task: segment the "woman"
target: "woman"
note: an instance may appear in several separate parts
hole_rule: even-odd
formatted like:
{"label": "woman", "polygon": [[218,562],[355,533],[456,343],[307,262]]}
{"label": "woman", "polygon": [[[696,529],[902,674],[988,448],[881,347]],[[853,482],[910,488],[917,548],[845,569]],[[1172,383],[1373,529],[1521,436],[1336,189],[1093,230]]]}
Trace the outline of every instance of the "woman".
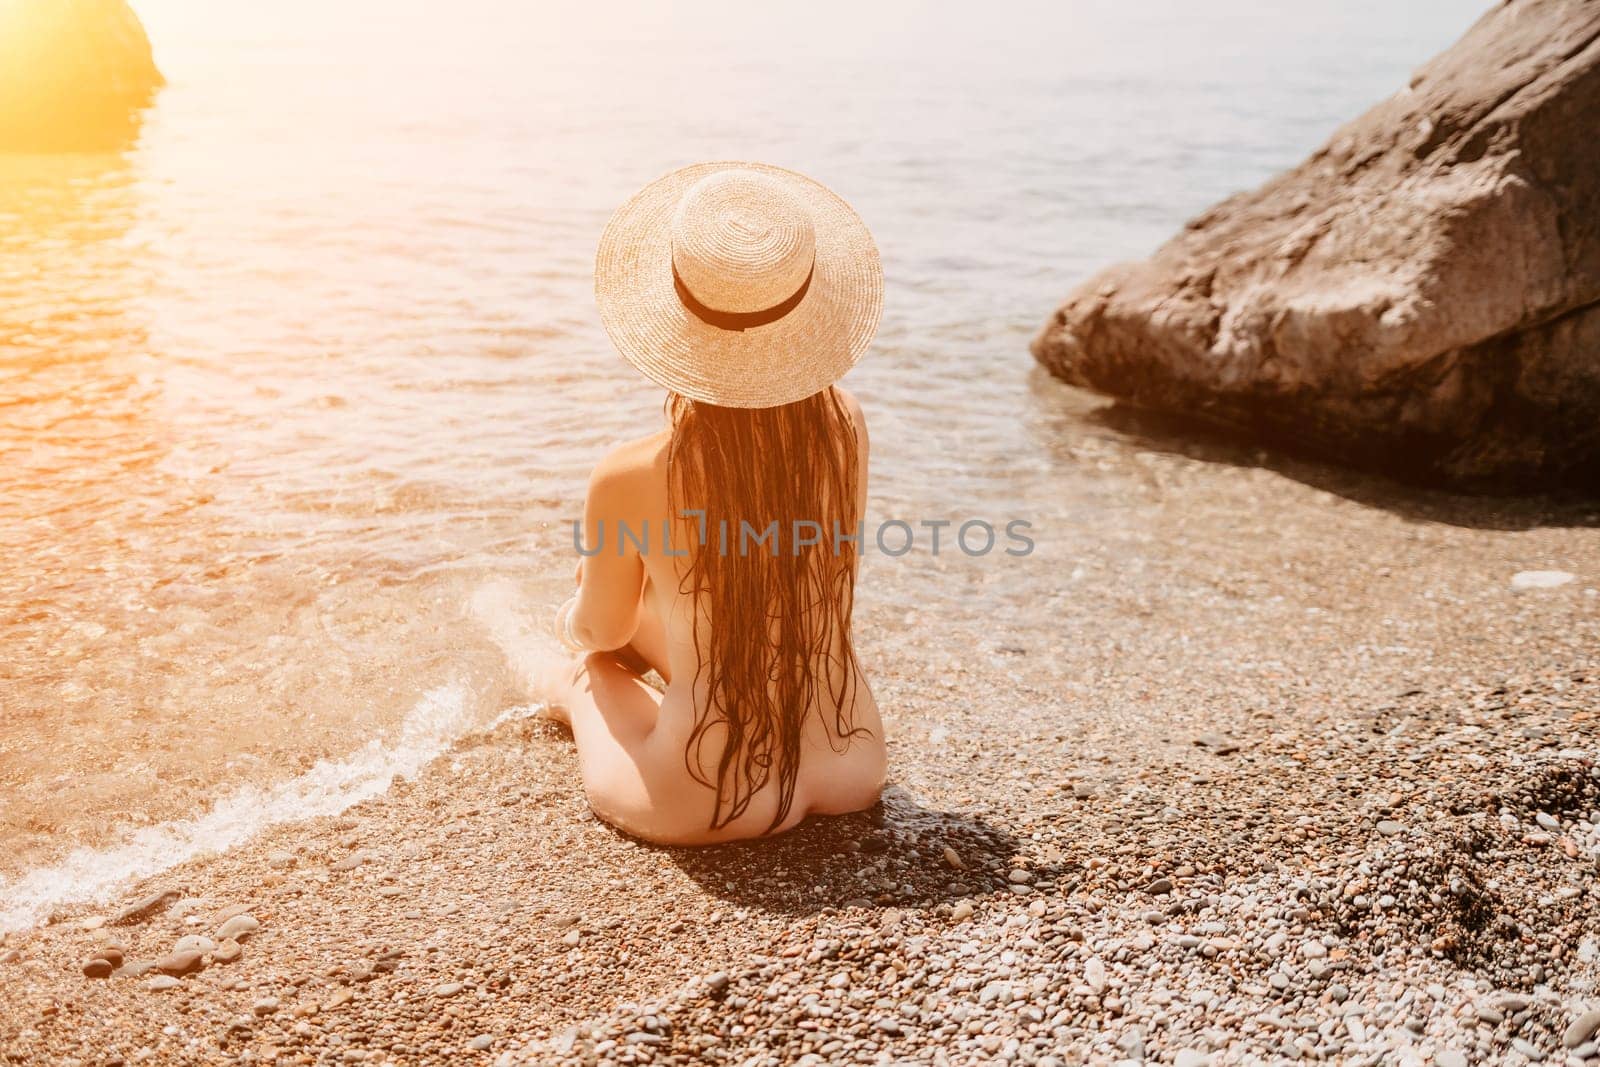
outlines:
{"label": "woman", "polygon": [[[616,448],[595,468],[586,499],[577,594],[556,614],[556,633],[581,657],[545,673],[539,694],[573,733],[589,804],[598,815],[630,834],[665,844],[705,844],[783,832],[811,814],[852,812],[875,804],[885,781],[886,759],[880,715],[854,654],[850,624],[868,474],[868,431],[859,405],[834,383],[860,358],[876,329],[882,302],[881,268],[870,234],[849,206],[821,185],[790,171],[758,164],[718,163],[687,167],[653,182],[615,213],[600,243],[595,288],[606,330],[626,360],[668,391],[666,430]],[[652,669],[666,682],[661,692],[643,678]]]}

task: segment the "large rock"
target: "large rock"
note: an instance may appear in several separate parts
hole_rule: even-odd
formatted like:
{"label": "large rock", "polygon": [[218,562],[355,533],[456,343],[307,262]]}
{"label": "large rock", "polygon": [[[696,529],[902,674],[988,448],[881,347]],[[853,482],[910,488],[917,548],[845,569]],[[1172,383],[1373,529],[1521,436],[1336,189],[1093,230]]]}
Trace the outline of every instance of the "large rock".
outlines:
{"label": "large rock", "polygon": [[1337,131],[1328,143],[1297,168],[1203,213],[1146,261],[1110,267],[1074,292],[1032,344],[1035,357],[1060,378],[1145,406],[1227,423],[1335,458],[1413,477],[1515,489],[1557,483],[1600,485],[1600,3],[1595,0],[1512,0],[1485,14],[1458,43],[1415,73],[1409,86]]}
{"label": "large rock", "polygon": [[125,0],[0,0],[0,151],[39,152],[108,149],[128,143],[137,131],[140,111],[164,81],[155,64],[146,31]]}

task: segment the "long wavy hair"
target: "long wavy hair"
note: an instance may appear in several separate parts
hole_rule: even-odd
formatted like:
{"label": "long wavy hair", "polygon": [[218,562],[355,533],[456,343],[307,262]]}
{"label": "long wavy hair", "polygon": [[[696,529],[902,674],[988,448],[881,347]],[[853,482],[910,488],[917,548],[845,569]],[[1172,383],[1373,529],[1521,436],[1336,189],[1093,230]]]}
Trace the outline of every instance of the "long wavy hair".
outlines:
{"label": "long wavy hair", "polygon": [[[865,730],[852,721],[858,667],[850,634],[858,542],[844,539],[857,533],[858,443],[853,422],[833,387],[808,398],[774,408],[742,409],[715,406],[670,393],[666,406],[673,428],[668,453],[669,500],[692,545],[679,591],[693,599],[695,643],[700,655],[695,681],[707,694],[684,755],[691,776],[717,792],[711,827],[717,830],[742,816],[761,789],[775,783],[778,804],[769,831],[783,823],[793,804],[805,722],[814,704],[827,708],[830,744],[838,751]],[[776,521],[776,539],[757,540]],[[800,545],[820,530],[819,544]]]}

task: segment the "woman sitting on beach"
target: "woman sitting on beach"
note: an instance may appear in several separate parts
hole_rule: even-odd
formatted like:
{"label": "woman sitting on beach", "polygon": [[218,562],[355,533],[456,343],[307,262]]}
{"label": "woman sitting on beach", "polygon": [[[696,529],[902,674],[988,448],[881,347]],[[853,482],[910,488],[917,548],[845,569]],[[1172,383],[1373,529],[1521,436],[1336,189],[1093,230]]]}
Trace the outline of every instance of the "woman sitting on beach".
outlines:
{"label": "woman sitting on beach", "polygon": [[[596,290],[606,330],[626,360],[667,391],[668,428],[612,450],[593,472],[586,501],[577,594],[557,612],[556,633],[580,657],[545,671],[538,694],[573,733],[589,804],[599,816],[632,835],[662,843],[703,844],[783,832],[811,814],[855,812],[877,802],[887,770],[881,719],[852,647],[851,616],[868,472],[868,430],[857,402],[834,383],[860,358],[877,326],[882,300],[881,268],[872,238],[853,209],[824,187],[796,173],[758,164],[701,164],[674,172],[644,188],[612,217],[597,253]],[[644,680],[651,669],[666,683],[661,692]]]}

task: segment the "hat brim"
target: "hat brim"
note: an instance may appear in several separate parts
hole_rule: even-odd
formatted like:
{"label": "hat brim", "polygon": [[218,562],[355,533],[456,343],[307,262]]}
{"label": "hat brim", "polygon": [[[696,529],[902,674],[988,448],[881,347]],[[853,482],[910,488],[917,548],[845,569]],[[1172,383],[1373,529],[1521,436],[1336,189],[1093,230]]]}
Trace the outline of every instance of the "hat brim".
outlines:
{"label": "hat brim", "polygon": [[[883,283],[879,254],[868,229],[853,209],[830,189],[796,172],[768,165],[743,162],[713,162],[687,166],[653,181],[614,213],[602,236],[596,258],[595,292],[605,330],[622,356],[650,380],[686,397],[721,406],[745,408],[773,407],[809,397],[838,380],[861,358],[876,331],[882,311]],[[726,169],[749,169],[781,182],[810,209],[815,231],[815,260],[810,283],[799,303],[776,321],[739,330],[719,328],[702,320],[686,307],[676,291],[672,263],[671,220],[683,194],[706,175]]]}

